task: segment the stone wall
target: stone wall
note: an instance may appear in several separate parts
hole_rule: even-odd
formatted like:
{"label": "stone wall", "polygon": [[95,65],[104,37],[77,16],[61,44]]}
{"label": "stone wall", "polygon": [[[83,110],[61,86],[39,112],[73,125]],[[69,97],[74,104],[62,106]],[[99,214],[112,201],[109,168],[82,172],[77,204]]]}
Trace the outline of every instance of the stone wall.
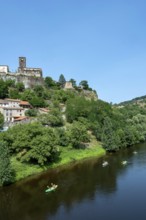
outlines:
{"label": "stone wall", "polygon": [[43,85],[44,83],[44,81],[42,77],[42,69],[40,68],[30,68],[26,67],[26,57],[19,57],[19,65],[17,73],[9,72],[9,67],[6,65],[0,65],[0,79],[3,79],[5,81],[10,79],[15,81],[16,82],[22,82],[24,84],[25,88],[30,88],[36,85]]}
{"label": "stone wall", "polygon": [[16,73],[0,73],[0,78],[4,80],[5,81],[10,79],[15,81],[16,82],[22,82],[24,84],[25,88],[30,88],[36,85],[44,85],[44,81],[42,77],[32,76],[30,75],[29,77],[28,75],[23,73],[24,74]]}
{"label": "stone wall", "polygon": [[18,73],[16,74],[20,74],[18,75],[23,74],[29,76],[43,77],[42,76],[42,69],[40,68],[22,68],[24,69],[18,68]]}

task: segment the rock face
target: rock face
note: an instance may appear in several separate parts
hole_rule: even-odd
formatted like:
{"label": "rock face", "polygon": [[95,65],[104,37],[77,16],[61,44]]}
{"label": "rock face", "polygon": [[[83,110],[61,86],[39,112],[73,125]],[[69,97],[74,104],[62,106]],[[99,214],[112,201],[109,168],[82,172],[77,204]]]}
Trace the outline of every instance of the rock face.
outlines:
{"label": "rock face", "polygon": [[30,88],[34,86],[35,85],[43,85],[44,83],[44,81],[42,75],[42,69],[40,68],[30,68],[26,67],[26,58],[24,57],[19,57],[19,64],[18,71],[15,73],[13,73],[9,71],[9,67],[5,65],[5,66],[0,65],[0,78],[4,80],[5,81],[10,79],[15,81],[16,82],[22,82],[24,84],[25,88]]}
{"label": "rock face", "polygon": [[95,91],[83,90],[79,93],[87,99],[91,100],[92,99],[96,101],[97,99],[98,101],[98,96],[96,92]]}

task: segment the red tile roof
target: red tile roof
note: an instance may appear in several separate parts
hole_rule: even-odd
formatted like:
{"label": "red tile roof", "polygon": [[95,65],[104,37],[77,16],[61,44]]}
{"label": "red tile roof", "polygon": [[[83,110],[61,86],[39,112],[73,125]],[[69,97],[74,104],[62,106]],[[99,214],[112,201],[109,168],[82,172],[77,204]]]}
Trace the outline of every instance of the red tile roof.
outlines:
{"label": "red tile roof", "polygon": [[16,117],[18,116],[14,117],[14,121],[21,121],[24,120],[29,118],[25,116]]}
{"label": "red tile roof", "polygon": [[20,105],[30,105],[30,103],[26,101],[20,101]]}

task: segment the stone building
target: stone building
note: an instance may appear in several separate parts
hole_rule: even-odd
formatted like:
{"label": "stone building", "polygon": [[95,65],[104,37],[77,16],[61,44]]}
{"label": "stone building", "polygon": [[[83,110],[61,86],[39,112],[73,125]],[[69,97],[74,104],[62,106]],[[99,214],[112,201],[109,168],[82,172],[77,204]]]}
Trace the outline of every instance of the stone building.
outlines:
{"label": "stone building", "polygon": [[65,89],[74,89],[72,83],[73,82],[67,81],[66,81],[63,87]]}
{"label": "stone building", "polygon": [[9,67],[5,65],[0,65],[0,73],[8,73],[9,71]]}
{"label": "stone building", "polygon": [[15,81],[16,82],[23,82],[25,87],[26,88],[30,88],[34,86],[35,85],[43,85],[44,83],[43,77],[42,70],[41,68],[31,68],[26,67],[26,57],[19,57],[19,65],[18,70],[14,73],[9,71],[9,67],[6,65],[0,65],[0,78],[4,80],[5,81],[10,79]]}
{"label": "stone building", "polygon": [[41,78],[42,76],[42,69],[40,68],[30,68],[26,67],[26,57],[19,57],[19,62],[18,73],[28,76],[33,76]]}

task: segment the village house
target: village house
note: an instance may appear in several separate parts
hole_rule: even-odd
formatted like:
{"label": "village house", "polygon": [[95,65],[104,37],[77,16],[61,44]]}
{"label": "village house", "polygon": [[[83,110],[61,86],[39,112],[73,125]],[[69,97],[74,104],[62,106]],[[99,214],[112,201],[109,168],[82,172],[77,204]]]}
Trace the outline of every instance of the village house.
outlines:
{"label": "village house", "polygon": [[17,121],[22,119],[24,120],[25,115],[25,111],[29,109],[30,107],[31,109],[31,105],[27,101],[23,101],[16,99],[6,99],[2,100],[1,98],[0,103],[0,112],[3,114],[4,118],[4,122],[9,122],[7,123],[14,122],[15,122],[16,119]]}

